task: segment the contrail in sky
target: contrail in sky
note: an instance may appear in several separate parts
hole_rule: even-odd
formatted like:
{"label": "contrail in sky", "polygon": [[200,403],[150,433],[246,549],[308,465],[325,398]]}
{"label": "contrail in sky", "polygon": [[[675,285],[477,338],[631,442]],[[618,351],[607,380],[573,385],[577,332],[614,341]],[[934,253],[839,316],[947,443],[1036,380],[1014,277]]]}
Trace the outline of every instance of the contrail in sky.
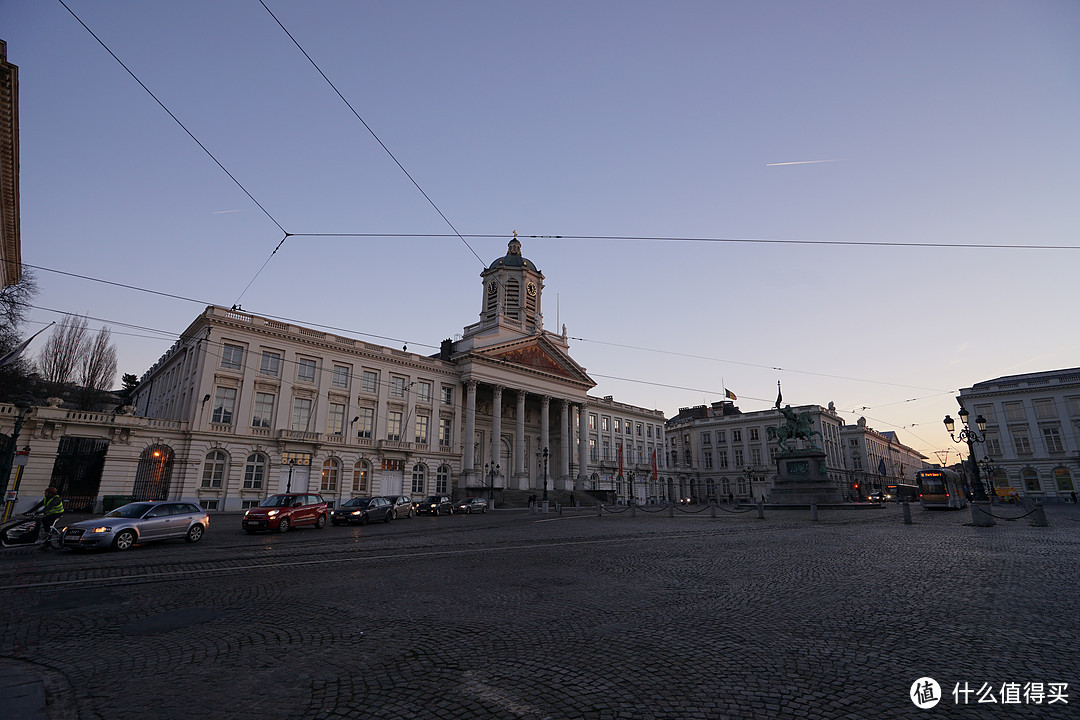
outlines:
{"label": "contrail in sky", "polygon": [[839,159],[830,159],[826,160],[802,161],[789,162],[773,163],[766,164],[766,166],[775,166],[792,165],[805,164],[828,163],[842,161]]}
{"label": "contrail in sky", "polygon": [[212,214],[227,214],[231,213],[244,212],[244,209],[237,209],[233,210],[217,211],[212,211]]}

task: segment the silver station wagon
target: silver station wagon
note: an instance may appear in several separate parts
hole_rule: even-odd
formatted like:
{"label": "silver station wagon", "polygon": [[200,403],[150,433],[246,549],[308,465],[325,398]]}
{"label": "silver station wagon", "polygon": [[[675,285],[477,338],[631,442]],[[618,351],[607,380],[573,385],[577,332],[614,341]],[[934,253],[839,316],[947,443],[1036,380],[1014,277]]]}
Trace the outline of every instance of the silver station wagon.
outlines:
{"label": "silver station wagon", "polygon": [[176,538],[183,538],[191,544],[200,540],[209,524],[209,514],[195,503],[171,501],[132,502],[115,509],[102,517],[67,525],[63,532],[62,545],[68,548],[111,548],[119,550],[127,550],[137,543]]}

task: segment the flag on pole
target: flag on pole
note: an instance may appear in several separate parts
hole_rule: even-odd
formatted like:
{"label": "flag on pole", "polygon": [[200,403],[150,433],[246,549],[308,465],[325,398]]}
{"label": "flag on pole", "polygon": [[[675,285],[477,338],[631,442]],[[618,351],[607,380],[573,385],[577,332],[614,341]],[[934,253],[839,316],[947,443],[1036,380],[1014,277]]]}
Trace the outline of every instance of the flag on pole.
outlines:
{"label": "flag on pole", "polygon": [[619,444],[617,449],[618,455],[618,476],[621,480],[623,473],[623,448],[622,444]]}
{"label": "flag on pole", "polygon": [[11,350],[0,359],[0,367],[15,363],[35,338],[55,323],[54,321]]}
{"label": "flag on pole", "polygon": [[878,469],[878,473],[883,476],[886,476],[887,474],[886,464],[885,463],[884,458],[880,458],[879,463]]}
{"label": "flag on pole", "polygon": [[656,450],[654,449],[652,453],[651,463],[652,465],[652,479],[655,481],[657,478],[657,461]]}
{"label": "flag on pole", "polygon": [[778,381],[778,394],[776,402],[776,407],[779,408],[782,402],[782,394],[781,390],[780,381]]}
{"label": "flag on pole", "polygon": [[734,401],[738,400],[737,399],[736,395],[731,391],[729,389],[725,388],[725,398]]}

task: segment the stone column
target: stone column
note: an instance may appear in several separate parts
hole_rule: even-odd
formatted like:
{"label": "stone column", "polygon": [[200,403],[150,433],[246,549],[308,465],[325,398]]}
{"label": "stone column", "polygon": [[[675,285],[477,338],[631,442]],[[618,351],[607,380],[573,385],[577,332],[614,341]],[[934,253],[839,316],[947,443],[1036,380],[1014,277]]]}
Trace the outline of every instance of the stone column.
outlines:
{"label": "stone column", "polygon": [[583,402],[579,407],[579,437],[578,450],[580,459],[579,462],[579,471],[577,481],[575,484],[575,490],[581,490],[587,486],[589,467],[588,442],[589,438],[587,420],[586,406]]}
{"label": "stone column", "polygon": [[466,391],[466,405],[463,453],[464,474],[470,479],[475,477],[476,468],[475,459],[475,425],[477,381],[468,379],[465,383]]}
{"label": "stone column", "polygon": [[569,400],[561,399],[560,430],[561,447],[560,460],[560,479],[564,481],[564,487],[572,481],[570,478],[570,434],[569,430],[570,416],[570,404]]}
{"label": "stone column", "polygon": [[[495,385],[493,389],[492,424],[492,431],[490,461],[492,466],[500,464],[501,434],[501,410],[503,386]],[[490,478],[484,478],[490,484]]]}
{"label": "stone column", "polygon": [[514,476],[517,489],[523,490],[528,488],[528,467],[525,455],[525,415],[526,393],[525,389],[518,389],[517,394],[517,416],[515,440]]}
{"label": "stone column", "polygon": [[[542,454],[545,449],[549,448],[550,407],[551,397],[546,395],[541,397],[541,425],[540,446],[539,450]],[[550,465],[547,469],[549,477],[551,473]],[[543,475],[540,479],[541,487],[544,481]],[[549,464],[554,459],[549,457]],[[541,468],[541,474],[545,470]]]}

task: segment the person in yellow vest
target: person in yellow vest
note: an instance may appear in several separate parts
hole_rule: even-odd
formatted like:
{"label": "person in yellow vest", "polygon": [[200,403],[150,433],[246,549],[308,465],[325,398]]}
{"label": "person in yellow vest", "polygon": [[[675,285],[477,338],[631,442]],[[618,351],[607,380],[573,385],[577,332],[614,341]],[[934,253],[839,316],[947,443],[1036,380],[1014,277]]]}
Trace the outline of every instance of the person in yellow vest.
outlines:
{"label": "person in yellow vest", "polygon": [[32,512],[42,511],[43,516],[38,519],[38,525],[36,529],[36,539],[42,539],[45,528],[50,528],[55,526],[65,512],[63,502],[58,493],[55,487],[48,487],[44,492],[43,500],[33,508]]}

